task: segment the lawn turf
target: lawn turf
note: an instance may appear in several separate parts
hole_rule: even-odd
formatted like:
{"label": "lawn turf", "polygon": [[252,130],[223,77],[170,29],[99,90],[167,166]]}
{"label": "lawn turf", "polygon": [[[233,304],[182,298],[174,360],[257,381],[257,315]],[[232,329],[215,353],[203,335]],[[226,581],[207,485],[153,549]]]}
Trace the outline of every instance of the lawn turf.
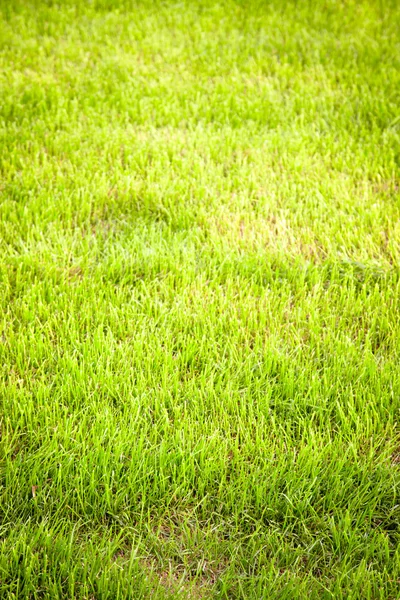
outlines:
{"label": "lawn turf", "polygon": [[0,0],[0,426],[0,599],[148,599],[397,599],[400,587],[400,440],[398,428],[400,400],[400,137],[400,3],[387,1],[168,1]]}

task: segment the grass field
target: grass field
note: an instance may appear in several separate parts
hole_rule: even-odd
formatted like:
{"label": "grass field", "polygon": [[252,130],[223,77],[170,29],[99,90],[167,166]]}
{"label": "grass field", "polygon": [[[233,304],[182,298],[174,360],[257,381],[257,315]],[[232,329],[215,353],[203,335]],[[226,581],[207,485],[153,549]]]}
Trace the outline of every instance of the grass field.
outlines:
{"label": "grass field", "polygon": [[241,599],[245,600],[400,599],[400,170],[400,4],[388,0],[208,1],[157,2],[0,0],[0,291],[0,599]]}

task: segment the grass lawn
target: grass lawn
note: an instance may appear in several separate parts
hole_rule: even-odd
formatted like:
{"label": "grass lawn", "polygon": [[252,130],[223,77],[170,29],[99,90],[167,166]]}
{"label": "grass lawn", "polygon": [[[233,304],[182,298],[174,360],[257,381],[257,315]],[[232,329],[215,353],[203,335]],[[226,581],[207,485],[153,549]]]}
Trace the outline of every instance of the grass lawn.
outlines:
{"label": "grass lawn", "polygon": [[263,0],[148,0],[0,0],[0,598],[5,600],[240,599],[247,600],[396,599],[400,598],[400,3],[388,0],[303,0],[282,2]]}

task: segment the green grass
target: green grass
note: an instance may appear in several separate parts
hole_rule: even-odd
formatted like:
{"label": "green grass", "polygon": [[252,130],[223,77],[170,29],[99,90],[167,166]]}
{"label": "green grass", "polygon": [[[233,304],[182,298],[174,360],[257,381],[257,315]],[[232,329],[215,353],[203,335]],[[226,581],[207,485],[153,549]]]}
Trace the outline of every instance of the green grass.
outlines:
{"label": "green grass", "polygon": [[400,200],[400,3],[380,0],[270,2],[258,0],[157,2],[0,0],[0,418],[0,598],[9,599],[280,599],[397,599],[400,585]]}

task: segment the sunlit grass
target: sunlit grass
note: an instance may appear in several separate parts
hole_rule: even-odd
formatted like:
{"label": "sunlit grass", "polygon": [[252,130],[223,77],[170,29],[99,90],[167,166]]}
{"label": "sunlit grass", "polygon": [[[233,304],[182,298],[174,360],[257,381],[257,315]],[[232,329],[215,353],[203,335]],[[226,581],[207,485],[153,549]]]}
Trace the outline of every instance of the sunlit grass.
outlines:
{"label": "sunlit grass", "polygon": [[400,441],[398,433],[400,380],[399,268],[400,248],[399,158],[400,12],[397,3],[379,2],[216,2],[2,1],[0,27],[0,290],[0,403],[1,409],[0,594],[1,598],[141,599],[201,598],[282,599],[397,599],[400,577],[399,528]]}

